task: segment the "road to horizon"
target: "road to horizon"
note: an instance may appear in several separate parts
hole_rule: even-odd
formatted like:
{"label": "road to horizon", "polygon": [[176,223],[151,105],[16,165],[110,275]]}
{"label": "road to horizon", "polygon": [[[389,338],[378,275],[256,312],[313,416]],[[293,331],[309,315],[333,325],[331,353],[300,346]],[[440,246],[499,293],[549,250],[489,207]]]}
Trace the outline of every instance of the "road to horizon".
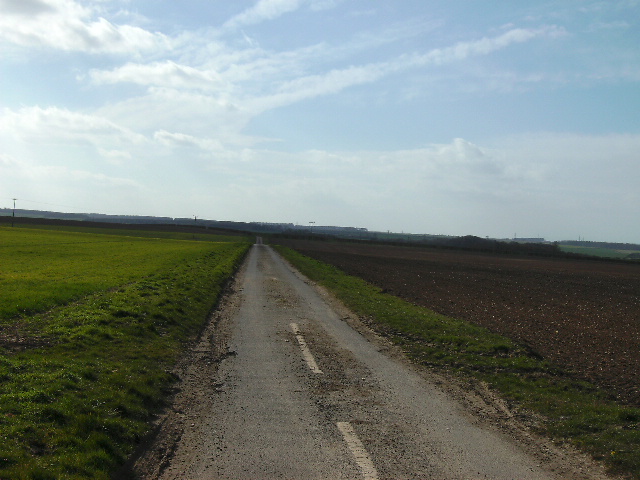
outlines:
{"label": "road to horizon", "polygon": [[350,326],[328,298],[296,272],[270,247],[257,242],[252,248],[236,282],[237,298],[230,320],[226,354],[211,378],[206,378],[207,392],[199,394],[203,400],[191,402],[198,415],[185,411],[177,412],[188,420],[160,469],[144,478],[179,479],[510,479],[593,478],[552,472],[550,466],[507,435],[478,421],[446,393],[426,380],[404,361],[387,356],[380,345],[369,341]]}

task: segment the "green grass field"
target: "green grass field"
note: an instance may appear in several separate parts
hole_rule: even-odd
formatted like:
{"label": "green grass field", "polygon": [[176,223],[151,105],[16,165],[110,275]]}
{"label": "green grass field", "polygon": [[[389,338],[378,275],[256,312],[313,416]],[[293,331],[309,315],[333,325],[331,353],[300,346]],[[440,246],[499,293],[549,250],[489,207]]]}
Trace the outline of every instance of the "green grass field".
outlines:
{"label": "green grass field", "polygon": [[172,382],[171,367],[188,341],[198,333],[219,296],[226,280],[233,274],[249,245],[245,238],[236,237],[235,242],[194,241],[150,238],[143,232],[144,237],[127,236],[6,227],[0,229],[0,445],[0,478],[27,479],[107,478],[125,460],[148,429],[150,420],[166,400]]}
{"label": "green grass field", "polygon": [[114,235],[120,237],[154,238],[161,239],[212,241],[218,242],[223,241],[236,242],[249,237],[249,235],[243,237],[239,235],[222,234],[218,233],[213,229],[202,229],[198,233],[177,232],[162,230],[139,230],[123,228],[89,227],[79,225],[73,226],[45,225],[35,224],[21,224],[20,228],[27,231],[31,229],[68,233],[86,233],[102,235]]}
{"label": "green grass field", "polygon": [[534,429],[562,443],[569,442],[602,461],[614,472],[625,474],[630,478],[640,479],[640,409],[622,405],[612,400],[608,394],[585,382],[574,379],[557,366],[530,354],[526,349],[509,340],[470,323],[443,316],[385,293],[359,278],[347,275],[335,267],[317,261],[290,249],[277,247],[279,252],[305,275],[329,289],[348,307],[362,318],[369,319],[373,328],[399,345],[414,362],[425,367],[486,383],[508,401],[516,415],[522,415],[535,421]]}
{"label": "green grass field", "polygon": [[[0,231],[0,292],[0,322],[19,314],[30,314],[58,305],[66,303],[87,294],[124,284],[167,267],[175,262],[177,257],[201,254],[212,247],[207,242],[173,241],[146,237],[150,232],[141,232],[145,237],[121,236],[110,234],[98,234],[36,229],[3,227]],[[218,240],[228,241],[230,237],[223,237]],[[130,235],[136,232],[124,232]]]}

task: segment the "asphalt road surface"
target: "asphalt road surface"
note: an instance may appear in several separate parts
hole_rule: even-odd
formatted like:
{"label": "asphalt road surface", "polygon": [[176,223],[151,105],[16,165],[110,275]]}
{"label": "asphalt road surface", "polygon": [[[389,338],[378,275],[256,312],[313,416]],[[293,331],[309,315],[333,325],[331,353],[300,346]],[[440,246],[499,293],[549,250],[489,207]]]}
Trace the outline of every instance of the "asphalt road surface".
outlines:
{"label": "asphalt road surface", "polygon": [[[146,460],[140,460],[137,468],[143,478],[176,479],[517,479],[602,478],[580,470],[558,470],[558,465],[498,428],[492,428],[469,413],[462,405],[403,361],[386,354],[380,343],[372,342],[353,329],[330,300],[290,267],[269,247],[260,243],[254,245],[236,282],[235,298],[225,308],[226,324],[202,340],[182,374],[184,388]],[[223,337],[224,345],[212,345]],[[213,356],[214,348],[223,349]]]}

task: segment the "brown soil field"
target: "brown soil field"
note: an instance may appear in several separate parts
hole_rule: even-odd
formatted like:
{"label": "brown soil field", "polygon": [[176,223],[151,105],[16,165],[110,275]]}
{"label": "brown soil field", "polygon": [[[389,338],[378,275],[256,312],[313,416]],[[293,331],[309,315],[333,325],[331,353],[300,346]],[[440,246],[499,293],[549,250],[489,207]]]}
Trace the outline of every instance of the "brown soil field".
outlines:
{"label": "brown soil field", "polygon": [[302,253],[335,266],[352,275],[360,277],[392,294],[445,315],[469,321],[515,340],[574,375],[592,382],[609,391],[624,403],[640,406],[640,265],[601,261],[510,256],[437,249],[287,240],[278,242],[295,248]]}

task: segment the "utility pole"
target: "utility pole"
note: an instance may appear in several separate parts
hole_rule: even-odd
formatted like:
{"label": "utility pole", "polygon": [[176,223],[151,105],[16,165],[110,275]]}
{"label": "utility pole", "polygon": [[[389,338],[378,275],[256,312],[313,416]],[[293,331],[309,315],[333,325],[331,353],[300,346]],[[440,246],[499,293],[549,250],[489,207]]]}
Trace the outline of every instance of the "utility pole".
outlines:
{"label": "utility pole", "polygon": [[13,205],[12,222],[12,227],[14,226],[15,212],[15,203],[17,199],[15,198],[13,198]]}

